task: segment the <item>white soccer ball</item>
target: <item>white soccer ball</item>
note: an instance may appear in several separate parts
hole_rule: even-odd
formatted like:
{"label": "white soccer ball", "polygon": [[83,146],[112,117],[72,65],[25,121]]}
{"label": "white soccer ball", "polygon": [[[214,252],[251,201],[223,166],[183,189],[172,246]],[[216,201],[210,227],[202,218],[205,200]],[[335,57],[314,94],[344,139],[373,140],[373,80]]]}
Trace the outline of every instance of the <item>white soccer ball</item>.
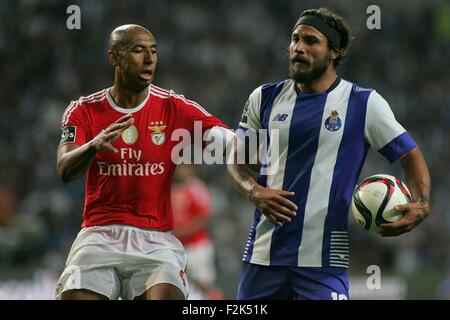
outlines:
{"label": "white soccer ball", "polygon": [[379,226],[385,223],[391,223],[397,221],[403,216],[402,212],[394,211],[394,206],[398,205],[402,205],[412,201],[410,193],[406,185],[402,180],[393,176],[384,174],[378,174],[369,177],[356,186],[352,199],[351,206],[351,211],[358,224],[370,232],[377,234],[381,231]]}

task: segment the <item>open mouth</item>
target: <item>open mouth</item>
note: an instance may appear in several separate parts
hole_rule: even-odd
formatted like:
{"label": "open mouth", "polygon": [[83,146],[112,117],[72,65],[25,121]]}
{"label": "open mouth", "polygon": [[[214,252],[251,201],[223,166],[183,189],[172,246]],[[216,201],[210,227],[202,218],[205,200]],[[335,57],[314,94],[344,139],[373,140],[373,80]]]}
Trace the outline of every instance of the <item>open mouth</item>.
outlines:
{"label": "open mouth", "polygon": [[148,81],[152,79],[153,72],[151,71],[144,71],[140,73],[139,74],[140,78],[143,80]]}
{"label": "open mouth", "polygon": [[299,66],[303,65],[304,66],[308,66],[309,64],[308,62],[300,60],[294,60],[293,63],[293,65],[297,65]]}

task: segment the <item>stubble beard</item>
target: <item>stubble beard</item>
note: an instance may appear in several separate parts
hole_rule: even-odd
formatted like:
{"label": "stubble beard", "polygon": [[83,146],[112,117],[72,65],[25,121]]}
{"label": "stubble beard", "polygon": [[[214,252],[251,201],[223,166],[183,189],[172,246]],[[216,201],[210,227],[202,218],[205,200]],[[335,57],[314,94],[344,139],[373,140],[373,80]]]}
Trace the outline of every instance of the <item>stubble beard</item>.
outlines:
{"label": "stubble beard", "polygon": [[295,81],[296,83],[305,84],[307,85],[320,78],[324,74],[328,67],[329,63],[332,63],[331,56],[330,52],[328,52],[324,59],[314,64],[312,70],[307,72],[297,71],[294,70],[292,62],[290,62],[289,67],[289,78]]}

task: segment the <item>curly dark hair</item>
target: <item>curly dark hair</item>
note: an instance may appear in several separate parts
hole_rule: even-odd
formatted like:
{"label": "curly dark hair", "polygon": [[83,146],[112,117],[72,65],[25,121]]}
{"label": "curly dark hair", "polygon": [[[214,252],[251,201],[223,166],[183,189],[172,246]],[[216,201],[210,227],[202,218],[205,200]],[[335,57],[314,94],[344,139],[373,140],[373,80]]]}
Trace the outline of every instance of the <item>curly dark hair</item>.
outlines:
{"label": "curly dark hair", "polygon": [[351,41],[350,34],[350,29],[345,19],[337,14],[331,10],[327,8],[322,7],[318,9],[311,9],[303,11],[300,16],[300,18],[309,15],[318,17],[330,26],[337,31],[340,36],[340,48],[336,48],[329,40],[328,45],[329,49],[336,51],[339,55],[334,61],[334,66],[337,67],[346,57],[346,50]]}

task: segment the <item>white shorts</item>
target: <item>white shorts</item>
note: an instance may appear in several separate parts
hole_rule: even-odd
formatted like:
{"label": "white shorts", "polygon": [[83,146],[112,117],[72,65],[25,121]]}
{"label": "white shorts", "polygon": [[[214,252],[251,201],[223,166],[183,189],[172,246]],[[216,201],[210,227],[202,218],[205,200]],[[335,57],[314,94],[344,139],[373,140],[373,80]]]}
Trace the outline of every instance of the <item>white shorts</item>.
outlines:
{"label": "white shorts", "polygon": [[124,225],[109,225],[107,226],[97,226],[85,228],[80,231],[70,250],[66,263],[66,267],[57,283],[55,294],[58,300],[63,292],[74,289],[87,289],[103,295],[112,300],[120,298],[127,300],[132,299],[143,294],[146,290],[159,283],[169,283],[179,288],[187,298],[189,291],[189,286],[185,274],[187,262],[187,255],[181,243],[169,232],[142,229]]}

